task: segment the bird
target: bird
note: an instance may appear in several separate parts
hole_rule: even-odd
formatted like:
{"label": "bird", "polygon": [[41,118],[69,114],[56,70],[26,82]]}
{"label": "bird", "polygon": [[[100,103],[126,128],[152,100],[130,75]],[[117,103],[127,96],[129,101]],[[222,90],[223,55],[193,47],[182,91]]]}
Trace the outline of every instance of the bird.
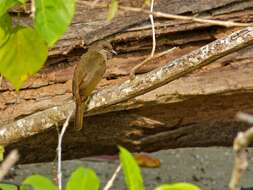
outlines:
{"label": "bird", "polygon": [[108,59],[112,57],[112,53],[116,53],[113,49],[111,44],[107,41],[100,41],[95,43],[89,47],[87,52],[81,56],[81,60],[79,62],[76,66],[74,71],[72,83],[72,92],[76,106],[75,112],[74,127],[75,131],[80,131],[83,126],[83,118],[84,112],[90,96],[92,92],[103,77],[106,70],[106,64]]}

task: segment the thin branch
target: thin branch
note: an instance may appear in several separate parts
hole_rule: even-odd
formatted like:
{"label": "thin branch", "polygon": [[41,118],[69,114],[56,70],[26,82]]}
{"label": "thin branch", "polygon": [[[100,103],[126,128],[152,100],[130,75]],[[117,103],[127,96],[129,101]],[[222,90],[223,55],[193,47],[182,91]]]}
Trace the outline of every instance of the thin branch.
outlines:
{"label": "thin branch", "polygon": [[31,18],[34,19],[35,17],[35,13],[36,9],[35,4],[35,0],[31,0]]}
{"label": "thin branch", "polygon": [[136,71],[148,62],[160,57],[172,52],[173,51],[177,49],[178,48],[174,47],[173,48],[166,50],[153,56],[150,56],[145,59],[140,63],[133,67],[131,71],[130,72],[129,78],[132,80],[133,79],[134,79]]}
{"label": "thin branch", "polygon": [[[189,20],[202,23],[207,23],[215,25],[223,26],[228,27],[232,27],[236,26],[243,27],[252,26],[253,24],[253,23],[244,23],[229,21],[223,21],[208,19],[203,18],[199,18],[192,16],[185,16],[172,14],[160,12],[153,12],[146,10],[142,8],[138,8],[125,6],[119,6],[119,9],[123,11],[142,12],[140,13],[152,14],[153,16],[165,18],[170,19],[185,20]],[[96,3],[96,7],[107,7],[107,4],[101,3],[97,4]],[[81,1],[79,2],[88,6],[91,6],[90,2],[86,1]]]}
{"label": "thin branch", "polygon": [[109,181],[107,183],[103,190],[109,190],[112,186],[121,168],[121,165],[119,165],[115,171],[113,175]]}
{"label": "thin branch", "polygon": [[[92,95],[88,106],[86,115],[94,115],[112,111],[116,111],[114,109],[110,109],[110,106],[126,101],[130,99],[148,92],[162,86],[206,65],[213,62],[218,59],[238,50],[253,44],[253,27],[248,27],[233,33],[223,39],[219,39],[204,46],[170,62],[165,65],[145,74],[136,76],[133,80],[128,80],[119,85],[114,86],[100,90]],[[33,114],[1,127],[0,130],[0,145],[6,145],[39,133],[51,127],[56,123],[65,121],[70,112],[74,109],[74,102],[70,101],[60,106],[56,106],[40,112]]]}
{"label": "thin branch", "polygon": [[242,121],[249,123],[249,124],[253,124],[253,116],[249,114],[241,112],[239,112],[238,114],[237,112],[236,118]]}
{"label": "thin branch", "polygon": [[62,128],[59,136],[58,137],[58,144],[57,148],[58,160],[57,175],[58,181],[58,186],[59,190],[62,190],[62,163],[61,165],[62,161],[62,154],[61,156],[62,150],[62,140],[65,132],[69,124],[69,121],[73,113],[73,109],[68,116]]}
{"label": "thin branch", "polygon": [[2,181],[13,165],[18,161],[19,157],[18,151],[16,150],[12,150],[3,162],[0,167],[0,181]]}
{"label": "thin branch", "polygon": [[[156,49],[156,45],[155,30],[155,26],[154,21],[153,14],[151,14],[149,15],[152,28],[152,48],[151,55],[149,56],[153,57]],[[155,0],[151,0],[150,12],[153,13],[154,1]]]}
{"label": "thin branch", "polygon": [[[130,79],[134,79],[135,75],[137,69],[144,65],[146,63],[153,58],[156,48],[156,43],[155,30],[155,26],[154,21],[153,14],[149,14],[151,24],[152,28],[152,48],[150,56],[148,57],[143,61],[139,64],[134,67],[130,72]],[[151,1],[150,12],[153,13],[154,0]]]}
{"label": "thin branch", "polygon": [[251,128],[244,132],[242,132],[238,133],[237,137],[235,138],[233,148],[235,152],[236,155],[235,158],[234,168],[233,169],[231,178],[229,184],[229,190],[240,190],[240,180],[242,175],[248,166],[247,155],[245,150],[250,143],[251,142],[253,141],[253,127],[251,127]]}

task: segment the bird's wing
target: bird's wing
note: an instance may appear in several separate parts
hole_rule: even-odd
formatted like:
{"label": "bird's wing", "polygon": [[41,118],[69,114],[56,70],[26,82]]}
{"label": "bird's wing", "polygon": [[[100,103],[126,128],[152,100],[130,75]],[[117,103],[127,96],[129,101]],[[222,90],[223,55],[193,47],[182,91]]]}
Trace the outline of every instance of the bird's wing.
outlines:
{"label": "bird's wing", "polygon": [[106,67],[106,60],[104,56],[100,53],[97,51],[89,51],[88,54],[86,54],[84,61],[86,71],[87,75],[85,76],[83,76],[82,81],[80,88],[81,89],[80,94],[82,96],[86,96],[91,94],[91,93],[96,87],[99,82],[102,78],[104,73],[105,73]]}
{"label": "bird's wing", "polygon": [[87,73],[86,72],[82,72],[83,63],[81,62],[79,62],[76,66],[74,70],[74,72],[72,82],[72,92],[75,97],[79,96],[79,92],[81,84],[84,79],[87,75]]}

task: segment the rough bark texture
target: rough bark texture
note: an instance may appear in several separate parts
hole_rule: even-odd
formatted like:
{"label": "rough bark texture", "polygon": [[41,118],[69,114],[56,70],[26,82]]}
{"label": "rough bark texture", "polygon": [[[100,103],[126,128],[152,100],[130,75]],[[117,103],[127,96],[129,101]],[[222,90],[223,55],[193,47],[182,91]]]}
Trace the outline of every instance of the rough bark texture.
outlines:
{"label": "rough bark texture", "polygon": [[[197,146],[231,145],[233,138],[238,131],[245,129],[249,126],[234,120],[234,116],[237,111],[253,112],[253,104],[252,100],[253,90],[253,55],[253,48],[251,46],[229,55],[202,69],[119,106],[115,105],[112,112],[86,117],[86,128],[80,132],[74,132],[71,125],[65,135],[63,149],[64,159],[68,159],[101,154],[112,154],[117,152],[116,144],[121,144],[135,151],[153,151],[165,148],[171,148]],[[149,53],[152,45],[151,34],[151,28],[147,15],[138,13],[122,13],[110,23],[105,21],[106,9],[96,8],[91,10],[79,1],[75,18],[69,30],[50,52],[50,56],[43,70],[36,75],[30,78],[19,93],[14,92],[6,81],[2,81],[0,99],[0,126],[4,126],[16,120],[52,107],[67,104],[71,98],[71,82],[74,66],[84,51],[83,47],[99,39],[105,38],[111,40],[114,47],[119,54],[108,66],[107,73],[97,89],[119,84],[126,80],[132,67],[142,61]],[[169,54],[149,63],[138,70],[139,74],[148,72],[208,43],[231,33],[239,28],[227,28],[186,21],[168,20],[156,18],[155,22],[157,26],[156,32],[158,51],[173,47],[180,47]],[[176,14],[204,16],[208,18],[226,20],[233,20],[239,22],[253,22],[253,1],[225,0],[196,0],[190,1],[170,0],[157,0],[154,10]],[[57,144],[57,132],[55,128],[51,128],[43,132],[7,146],[7,150],[14,148],[19,148],[22,155],[21,162],[30,162],[49,161],[55,159],[55,151]],[[123,1],[126,6],[141,6],[143,1]],[[24,17],[22,22],[29,23],[28,17]]]}

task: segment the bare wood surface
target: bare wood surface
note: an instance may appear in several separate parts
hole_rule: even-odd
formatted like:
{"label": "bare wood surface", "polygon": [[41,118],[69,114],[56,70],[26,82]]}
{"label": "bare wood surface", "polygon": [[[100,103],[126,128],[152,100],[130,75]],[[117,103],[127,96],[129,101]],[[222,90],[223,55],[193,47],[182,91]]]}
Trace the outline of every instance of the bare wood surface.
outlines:
{"label": "bare wood surface", "polygon": [[[172,81],[180,77],[225,55],[236,50],[247,46],[253,43],[253,33],[252,28],[246,28],[230,35],[224,39],[218,40],[207,45],[200,49],[194,51],[165,65],[162,67],[143,75],[138,76],[132,80],[128,80],[119,85],[101,90],[92,96],[88,108],[89,113],[101,113],[130,109],[127,104],[123,104],[120,108],[108,107],[108,105],[114,105],[134,97],[145,93],[153,89],[157,88],[170,81]],[[73,101],[65,105],[52,108],[32,115],[2,127],[0,131],[1,137],[1,144],[7,145],[19,141],[23,138],[26,138],[26,143],[29,136],[36,138],[36,134],[49,129],[49,128],[65,119],[67,114],[73,110]],[[146,137],[142,139],[144,140],[130,142],[135,145],[142,144],[142,141],[146,144],[154,142],[153,137]],[[80,139],[73,136],[72,135],[71,140],[73,144],[78,146]],[[181,119],[178,119],[176,125],[181,124]],[[161,122],[156,121],[153,123],[160,125]],[[157,138],[156,133],[155,137],[156,141],[162,137]],[[160,97],[156,93],[155,98]],[[155,106],[162,107],[158,104],[155,104]],[[153,122],[152,120],[148,119],[148,122]],[[97,128],[90,126],[93,130]],[[75,149],[72,146],[69,150]],[[84,129],[82,132],[86,131],[88,129]],[[86,133],[77,133],[83,135]],[[32,143],[34,147],[36,143]],[[152,150],[154,150],[154,146],[152,146]],[[99,107],[102,111],[99,112]],[[166,131],[166,138],[168,134]],[[198,101],[201,99],[199,96]],[[71,134],[75,135],[72,131]],[[96,124],[98,121],[96,118]],[[72,152],[71,155],[75,155]]]}
{"label": "bare wood surface", "polygon": [[[108,107],[101,107],[96,111],[96,98],[91,102],[88,120],[88,128],[76,135],[71,129],[67,132],[64,159],[68,159],[97,154],[113,153],[117,151],[115,144],[122,144],[135,151],[150,151],[174,147],[220,145],[231,145],[233,137],[237,131],[248,127],[234,120],[233,116],[238,110],[250,112],[252,107],[250,100],[252,95],[252,71],[253,51],[252,46],[229,55],[187,76],[149,93],[135,98],[123,103]],[[27,82],[19,93],[14,92],[8,83],[4,79],[0,88],[0,136],[0,141],[4,144],[8,144],[7,150],[17,147],[22,151],[23,162],[33,162],[50,160],[55,156],[56,136],[55,124],[61,125],[67,114],[74,108],[71,99],[71,82],[74,64],[78,61],[86,45],[96,40],[104,38],[111,40],[114,47],[119,53],[108,66],[106,76],[98,88],[98,94],[105,92],[114,85],[118,86],[128,79],[128,75],[131,69],[143,60],[152,47],[151,28],[147,16],[130,12],[126,13],[121,13],[111,23],[104,21],[108,10],[98,8],[90,9],[79,0],[76,16],[69,30],[54,48],[50,50],[50,57],[44,69]],[[139,74],[146,73],[160,66],[164,66],[175,59],[180,60],[181,56],[199,48],[206,44],[224,37],[240,28],[224,28],[205,23],[197,23],[190,21],[167,20],[155,18],[157,43],[158,52],[173,47],[179,47],[176,51],[151,62],[138,70]],[[187,2],[176,0],[158,0],[153,10],[175,14],[183,14],[201,17],[247,23],[252,21],[253,0],[244,1],[234,0],[208,1],[204,0]],[[123,1],[124,6],[142,7],[142,1]],[[24,16],[22,22],[29,23],[29,18]],[[144,77],[138,76],[137,81],[149,75],[144,75]],[[9,126],[13,127],[11,131],[6,132]],[[85,146],[85,150],[80,151],[81,146]],[[6,136],[11,140],[6,143]],[[122,18],[127,19],[122,23]],[[31,151],[36,152],[31,156]],[[110,101],[115,99],[108,97]],[[95,19],[94,14],[98,15]],[[37,154],[39,149],[41,153]]]}

